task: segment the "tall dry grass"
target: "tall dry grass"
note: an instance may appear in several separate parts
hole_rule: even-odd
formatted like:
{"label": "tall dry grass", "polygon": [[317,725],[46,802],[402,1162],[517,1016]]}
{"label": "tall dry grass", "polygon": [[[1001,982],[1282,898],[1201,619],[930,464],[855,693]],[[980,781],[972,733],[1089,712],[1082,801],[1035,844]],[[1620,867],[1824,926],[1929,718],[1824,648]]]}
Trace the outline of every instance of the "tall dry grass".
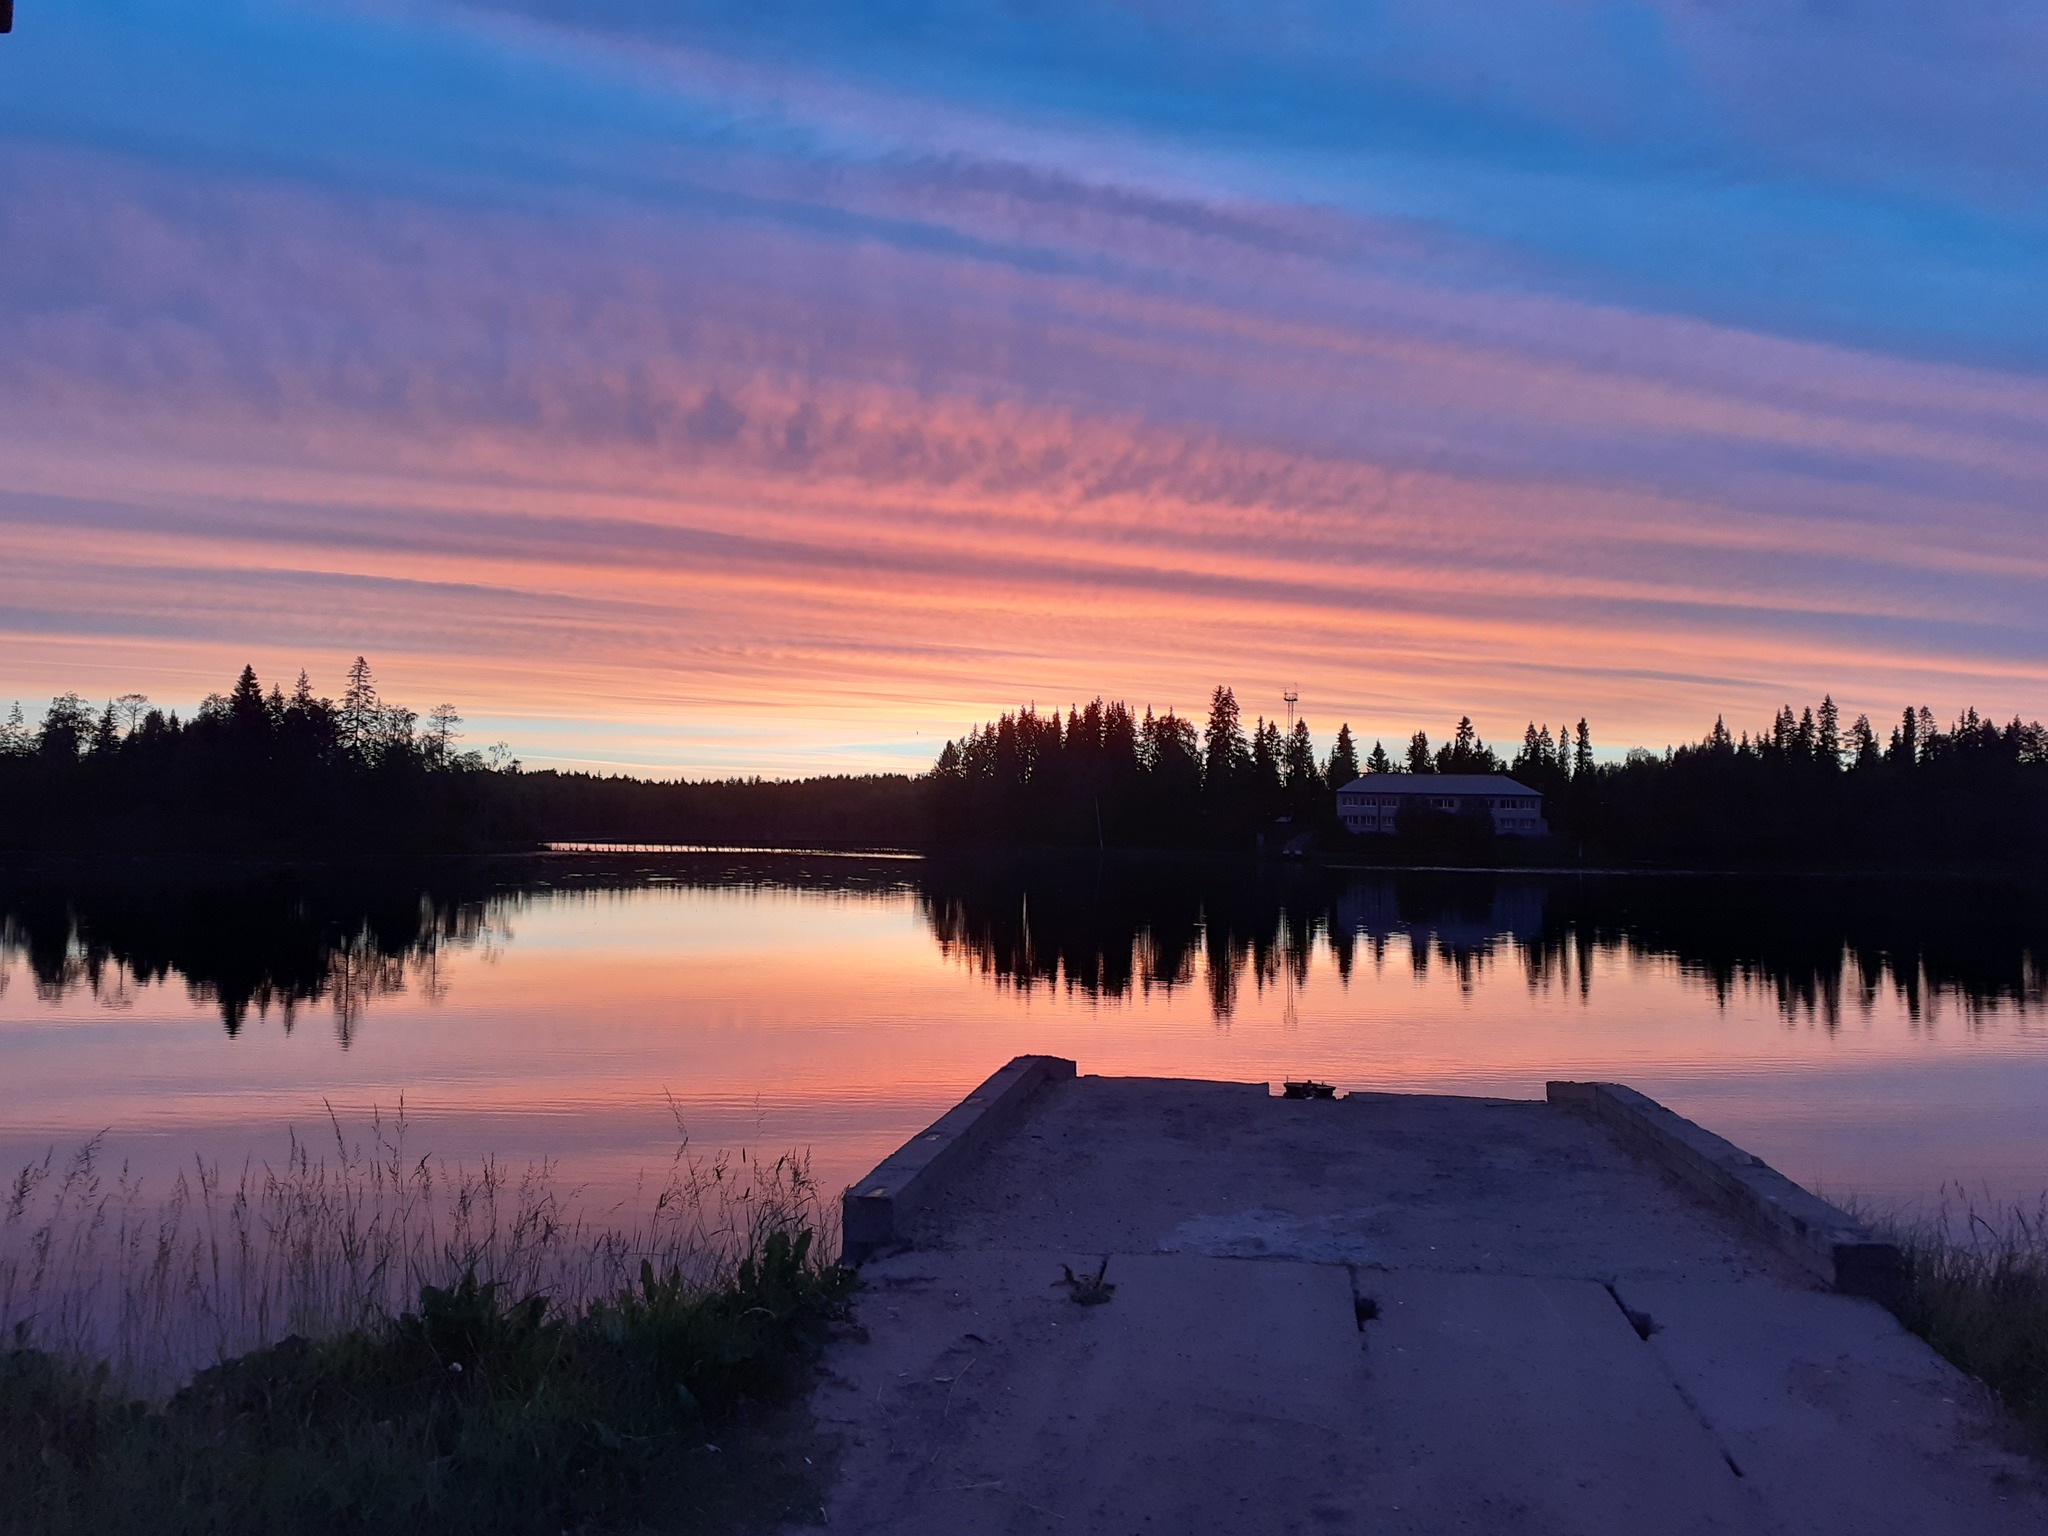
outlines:
{"label": "tall dry grass", "polygon": [[2048,1453],[2048,1194],[2031,1206],[1976,1198],[1959,1185],[1946,1190],[1935,1208],[1914,1218],[1880,1219],[1876,1224],[1902,1246],[1907,1258],[1907,1289],[1895,1308],[1904,1324],[1952,1362],[1989,1385],[2027,1426],[2040,1448]]}
{"label": "tall dry grass", "polygon": [[514,1169],[493,1158],[466,1165],[411,1153],[402,1103],[395,1117],[373,1114],[365,1138],[353,1142],[329,1108],[331,1145],[318,1150],[294,1134],[282,1166],[248,1164],[232,1177],[200,1161],[156,1194],[126,1168],[105,1169],[97,1137],[60,1162],[52,1155],[21,1169],[9,1187],[0,1221],[0,1341],[107,1366],[110,1386],[133,1395],[159,1398],[199,1370],[288,1336],[329,1337],[397,1317],[416,1302],[424,1285],[445,1285],[470,1270],[517,1295],[543,1293],[566,1312],[629,1287],[645,1262],[705,1290],[717,1287],[773,1232],[815,1231],[820,1251],[835,1251],[833,1202],[822,1200],[801,1154],[761,1162],[743,1153],[698,1154],[680,1123],[671,1159],[627,1199],[610,1206],[590,1206],[548,1161]]}

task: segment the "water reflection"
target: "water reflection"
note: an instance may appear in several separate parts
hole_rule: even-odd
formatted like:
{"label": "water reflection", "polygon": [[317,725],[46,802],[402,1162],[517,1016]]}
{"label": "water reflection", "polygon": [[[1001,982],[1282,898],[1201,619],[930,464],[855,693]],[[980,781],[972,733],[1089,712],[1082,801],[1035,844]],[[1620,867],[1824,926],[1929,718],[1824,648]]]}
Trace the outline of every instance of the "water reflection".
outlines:
{"label": "water reflection", "polygon": [[489,954],[512,941],[522,909],[644,886],[802,889],[855,898],[910,894],[943,956],[1004,989],[1054,989],[1103,1001],[1201,987],[1214,1019],[1230,1020],[1246,989],[1294,994],[1320,953],[1347,983],[1358,966],[1440,972],[1466,992],[1495,968],[1516,967],[1531,992],[1589,995],[1600,957],[1672,961],[1722,1004],[1761,990],[1786,1019],[1833,1027],[1889,994],[1915,1023],[1947,1004],[1971,1020],[1999,1007],[2026,1013],[2048,1005],[2048,894],[1986,884],[1677,877],[1550,878],[1456,873],[1351,874],[1300,867],[1066,863],[1020,868],[717,857],[654,862],[613,860],[483,861],[415,869],[203,871],[49,869],[0,875],[0,991],[19,973],[47,1001],[84,993],[119,1009],[138,988],[176,979],[233,1034],[274,1013],[288,1032],[308,1008],[325,1009],[345,1047],[376,1000],[402,994],[434,1002],[446,989],[442,962],[457,951]]}
{"label": "water reflection", "polygon": [[2023,1013],[2048,1004],[2048,900],[2041,891],[1982,884],[1638,876],[1553,878],[1437,873],[1351,875],[1286,867],[1215,875],[1122,868],[1050,869],[987,878],[940,869],[929,872],[918,893],[931,930],[946,955],[1001,985],[1027,990],[1051,986],[1107,999],[1201,984],[1217,1019],[1229,1019],[1244,987],[1301,985],[1316,951],[1324,951],[1346,982],[1359,964],[1405,963],[1421,976],[1440,966],[1466,991],[1497,964],[1518,965],[1532,993],[1561,988],[1590,993],[1597,955],[1672,960],[1725,1006],[1736,994],[1764,989],[1787,1020],[1810,1019],[1834,1029],[1851,1010],[1867,1016],[1885,992],[1916,1022],[1945,1002],[1971,1018],[2006,1005]]}
{"label": "water reflection", "polygon": [[340,1044],[349,1046],[365,1009],[375,1000],[406,992],[433,1001],[444,995],[443,960],[447,952],[483,949],[509,941],[515,900],[455,877],[269,870],[257,872],[202,871],[175,877],[164,871],[17,876],[0,884],[0,990],[21,970],[38,997],[53,1003],[83,991],[113,1009],[131,1006],[137,989],[176,979],[195,1003],[216,1009],[229,1036],[239,1034],[250,1017],[276,1015],[288,1033],[308,1006],[327,1009]]}

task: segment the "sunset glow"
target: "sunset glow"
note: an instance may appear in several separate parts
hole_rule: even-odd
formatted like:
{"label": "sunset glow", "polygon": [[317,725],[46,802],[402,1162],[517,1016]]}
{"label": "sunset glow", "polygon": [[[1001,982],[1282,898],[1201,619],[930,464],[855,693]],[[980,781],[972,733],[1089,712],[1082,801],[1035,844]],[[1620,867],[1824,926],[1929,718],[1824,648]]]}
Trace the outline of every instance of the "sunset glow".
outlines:
{"label": "sunset glow", "polygon": [[422,710],[444,697],[530,763],[781,774],[927,765],[942,740],[1002,708],[1115,695],[1194,710],[1218,681],[1268,715],[1292,687],[1325,746],[1339,721],[1391,741],[1470,713],[1489,738],[1586,714],[1604,751],[1692,738],[1831,691],[1846,711],[2048,712],[2048,46],[2038,9],[1789,14],[1776,7],[1379,5],[1052,7],[564,4],[551,0],[22,1],[0,61],[0,706],[139,690],[186,709],[241,667],[337,692],[348,658],[370,655],[386,693]]}

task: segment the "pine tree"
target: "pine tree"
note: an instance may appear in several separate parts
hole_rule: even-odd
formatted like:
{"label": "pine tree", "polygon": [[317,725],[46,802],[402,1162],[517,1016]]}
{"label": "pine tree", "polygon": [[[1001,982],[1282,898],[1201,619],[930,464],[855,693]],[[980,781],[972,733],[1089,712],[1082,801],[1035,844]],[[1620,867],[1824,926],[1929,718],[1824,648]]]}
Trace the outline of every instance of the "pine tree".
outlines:
{"label": "pine tree", "polygon": [[1377,774],[1393,772],[1393,766],[1380,741],[1376,740],[1367,765],[1367,772]]}
{"label": "pine tree", "polygon": [[359,655],[348,669],[348,681],[337,719],[342,746],[359,757],[366,760],[373,755],[380,721],[381,707],[370,668],[365,658]]}
{"label": "pine tree", "polygon": [[1204,755],[1204,787],[1212,793],[1224,793],[1234,788],[1247,764],[1249,751],[1241,725],[1241,714],[1232,689],[1219,684],[1212,697],[1212,706],[1203,739]]}
{"label": "pine tree", "polygon": [[1576,728],[1573,762],[1573,775],[1575,779],[1590,773],[1593,766],[1593,752],[1587,720],[1583,716],[1579,721]]}
{"label": "pine tree", "polygon": [[120,734],[117,722],[115,704],[110,700],[87,738],[86,749],[89,756],[100,757],[110,754],[118,748],[120,741]]}
{"label": "pine tree", "polygon": [[1251,776],[1253,785],[1261,795],[1277,788],[1281,781],[1283,748],[1277,726],[1260,716],[1252,736]]}
{"label": "pine tree", "polygon": [[1287,738],[1284,763],[1286,786],[1291,796],[1298,798],[1311,794],[1320,785],[1311,733],[1305,719],[1297,719]]}
{"label": "pine tree", "polygon": [[245,664],[228,698],[228,717],[237,733],[247,736],[260,735],[268,728],[269,720],[262,689],[253,666]]}
{"label": "pine tree", "polygon": [[1424,732],[1418,730],[1411,738],[1406,751],[1406,772],[1426,774],[1434,771],[1428,739]]}
{"label": "pine tree", "polygon": [[1341,724],[1329,756],[1322,769],[1323,782],[1332,790],[1341,789],[1358,776],[1359,770],[1355,741],[1347,722]]}
{"label": "pine tree", "polygon": [[1818,713],[1816,747],[1824,767],[1839,768],[1843,750],[1839,711],[1830,694],[1824,697]]}
{"label": "pine tree", "polygon": [[19,700],[16,700],[5,722],[0,724],[0,757],[15,757],[29,755],[33,749],[33,738],[27,726]]}
{"label": "pine tree", "polygon": [[1918,719],[1912,707],[1907,707],[1902,713],[1900,724],[1892,732],[1886,756],[1889,761],[1902,766],[1911,766],[1918,760]]}

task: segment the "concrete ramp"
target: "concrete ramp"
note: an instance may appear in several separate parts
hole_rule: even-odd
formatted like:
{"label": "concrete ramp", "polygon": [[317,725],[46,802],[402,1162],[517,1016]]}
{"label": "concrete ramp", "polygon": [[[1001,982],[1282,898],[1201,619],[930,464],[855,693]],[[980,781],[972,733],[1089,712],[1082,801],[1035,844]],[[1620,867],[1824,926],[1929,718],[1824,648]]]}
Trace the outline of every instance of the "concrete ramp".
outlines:
{"label": "concrete ramp", "polygon": [[1632,1533],[1756,1532],[1773,1529],[1713,1435],[1682,1397],[1606,1288],[1593,1281],[1420,1271],[1360,1272],[1357,1289],[1378,1304],[1379,1318],[1363,1325],[1370,1380],[1355,1413],[1364,1529],[1413,1532]]}
{"label": "concrete ramp", "polygon": [[1620,1296],[1655,1325],[1648,1344],[1786,1531],[1884,1536],[1921,1536],[1950,1532],[1982,1536],[2040,1536],[2048,1527],[2038,1490],[2040,1470],[2018,1447],[2016,1427],[1986,1390],[1949,1365],[1872,1301],[1772,1285],[1639,1281],[1618,1284]]}
{"label": "concrete ramp", "polygon": [[1082,1306],[1059,1281],[1068,1253],[982,1251],[902,1255],[867,1266],[871,1344],[839,1353],[838,1375],[814,1400],[821,1419],[848,1441],[829,1525],[862,1532],[1301,1532],[1328,1531],[1556,1533],[1750,1533],[1765,1530],[1754,1498],[1600,1284],[1413,1272],[1353,1273],[1342,1266],[1165,1255],[1113,1257],[1109,1302]]}
{"label": "concrete ramp", "polygon": [[[972,1098],[1006,1114],[1002,1130],[948,1160],[934,1149],[960,1117],[946,1119],[849,1196],[872,1219],[855,1316],[866,1334],[832,1349],[813,1409],[844,1446],[828,1524],[861,1533],[1387,1533],[1391,1536],[2045,1536],[2048,1490],[1996,1405],[1869,1299],[1839,1293],[1846,1280],[1884,1279],[1869,1242],[1842,1216],[1727,1143],[1618,1088],[1559,1085],[1606,1107],[1594,1116],[1565,1103],[1386,1095],[1289,1102],[1249,1085],[1025,1074],[1026,1057]],[[1083,1306],[1061,1282],[1063,1263],[1090,1272],[1107,1253],[1111,1297]]]}

